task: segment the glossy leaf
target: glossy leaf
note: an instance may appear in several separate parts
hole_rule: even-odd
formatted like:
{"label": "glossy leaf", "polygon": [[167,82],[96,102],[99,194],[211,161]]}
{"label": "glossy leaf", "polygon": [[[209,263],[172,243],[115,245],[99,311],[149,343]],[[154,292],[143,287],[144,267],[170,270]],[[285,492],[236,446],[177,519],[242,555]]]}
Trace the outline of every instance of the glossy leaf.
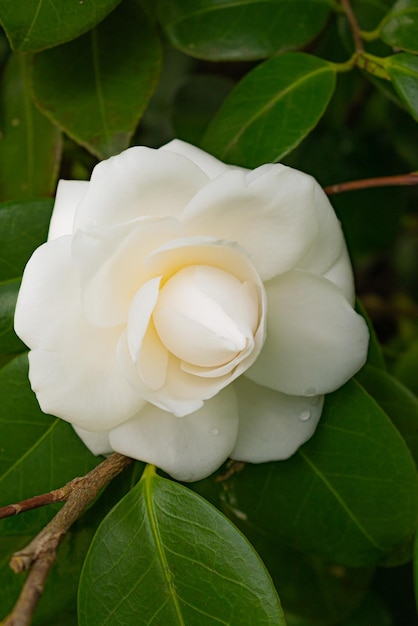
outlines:
{"label": "glossy leaf", "polygon": [[13,49],[34,52],[63,43],[77,37],[91,28],[102,20],[119,4],[121,0],[59,0],[59,7],[53,2],[43,2],[43,0],[24,0],[24,2],[15,2],[11,0],[6,0],[0,3],[0,22],[6,32]]}
{"label": "glossy leaf", "polygon": [[399,0],[394,5],[383,21],[380,33],[381,37],[385,42],[393,47],[410,52],[418,52],[418,0]]}
{"label": "glossy leaf", "polygon": [[53,200],[43,200],[0,203],[0,282],[21,277],[24,268],[34,250],[46,240],[53,203]]}
{"label": "glossy leaf", "polygon": [[364,317],[368,327],[370,335],[367,359],[367,364],[371,365],[380,369],[386,370],[386,366],[381,346],[380,345],[376,334],[371,321],[368,316],[366,311],[358,299],[356,302],[356,308],[357,312]]}
{"label": "glossy leaf", "polygon": [[259,558],[247,541],[227,519],[209,504],[183,486],[159,477],[148,466],[139,484],[112,510],[102,523],[93,541],[82,572],[79,591],[79,626],[103,626],[110,624],[137,625],[139,615],[141,623],[174,625],[197,624],[204,626],[219,624],[249,624],[286,626],[279,601],[270,579]]}
{"label": "glossy leaf", "polygon": [[356,378],[363,386],[367,391],[378,403],[390,418],[405,440],[409,448],[417,466],[418,466],[418,400],[414,394],[410,391],[401,383],[388,373],[374,367],[367,365],[357,374]]}
{"label": "glossy leaf", "polygon": [[393,562],[405,558],[402,549],[410,540],[415,531],[418,508],[417,476],[413,460],[403,440],[384,412],[357,382],[351,381],[343,387],[327,397],[324,412],[315,435],[289,460],[276,463],[246,466],[244,470],[225,481],[225,498],[232,515],[244,516],[253,527],[273,533],[281,541],[300,550],[317,553],[334,562],[352,566],[372,565],[391,557]]}
{"label": "glossy leaf", "polygon": [[333,93],[335,85],[335,72],[331,64],[316,57],[301,53],[288,53],[265,62],[247,74],[228,97],[210,125],[202,140],[202,147],[224,161],[251,168],[269,162],[277,161],[299,144],[321,118]]}
{"label": "glossy leaf", "polygon": [[152,24],[136,2],[127,0],[109,18],[78,40],[41,53],[34,58],[33,85],[36,100],[43,112],[77,142],[100,158],[106,158],[127,148],[131,137],[154,89],[159,75],[161,59],[160,43]]}
{"label": "glossy leaf", "polygon": [[418,369],[418,340],[414,341],[408,349],[399,359],[395,365],[394,369],[394,373],[397,378],[399,378],[402,383],[412,390],[412,392],[418,397],[418,379],[417,375]]}
{"label": "glossy leaf", "polygon": [[[43,414],[29,385],[28,376],[27,354],[16,358],[0,370],[0,439],[1,444],[0,463],[0,505],[6,505],[60,487],[78,475],[83,475],[98,463],[98,459],[92,455],[75,434],[71,426],[62,420]],[[54,512],[54,506],[28,512],[21,516],[9,518],[0,521],[0,534],[4,536],[26,534],[32,533],[48,521]]]}
{"label": "glossy leaf", "polygon": [[0,201],[51,195],[55,187],[61,153],[61,132],[37,110],[31,99],[28,76],[28,56],[17,54],[11,56],[3,75],[0,99]]}
{"label": "glossy leaf", "polygon": [[418,122],[418,56],[406,53],[402,53],[393,56],[386,59],[385,66],[395,89],[403,103],[414,119]]}
{"label": "glossy leaf", "polygon": [[26,350],[26,346],[18,338],[14,332],[13,327],[14,312],[17,296],[20,286],[20,279],[0,283],[0,353],[7,354],[12,354]]}
{"label": "glossy leaf", "polygon": [[186,54],[199,58],[214,61],[251,60],[265,58],[285,49],[297,48],[307,43],[317,35],[324,25],[330,10],[331,2],[326,0],[255,0],[194,0],[159,0],[158,9],[159,18],[172,44]]}

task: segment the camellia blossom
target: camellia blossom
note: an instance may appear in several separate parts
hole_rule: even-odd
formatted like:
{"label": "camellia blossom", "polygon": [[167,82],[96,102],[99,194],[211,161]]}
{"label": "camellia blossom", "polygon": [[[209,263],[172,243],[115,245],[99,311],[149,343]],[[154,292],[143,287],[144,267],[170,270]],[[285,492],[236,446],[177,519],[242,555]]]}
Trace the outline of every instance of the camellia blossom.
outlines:
{"label": "camellia blossom", "polygon": [[312,435],[322,412],[323,396],[344,384],[365,362],[368,343],[366,322],[353,310],[354,294],[352,271],[340,225],[324,192],[312,177],[280,164],[266,164],[252,171],[223,164],[205,152],[177,140],[157,150],[136,146],[95,166],[90,181],[60,181],[47,242],[35,251],[25,270],[16,308],[15,329],[29,347],[30,381],[42,410],[70,422],[87,446],[97,455],[115,451],[156,465],[181,481],[199,480],[215,471],[227,458],[257,463],[288,458]]}

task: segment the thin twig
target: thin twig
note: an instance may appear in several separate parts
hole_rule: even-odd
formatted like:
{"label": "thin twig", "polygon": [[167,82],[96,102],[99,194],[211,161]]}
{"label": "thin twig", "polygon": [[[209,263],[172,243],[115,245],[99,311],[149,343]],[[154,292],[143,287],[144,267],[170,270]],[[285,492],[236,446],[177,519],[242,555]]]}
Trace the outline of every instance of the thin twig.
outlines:
{"label": "thin twig", "polygon": [[76,478],[64,486],[50,492],[32,497],[16,503],[0,507],[0,519],[2,519],[22,513],[33,509],[42,507],[50,504],[67,500],[74,488],[75,483],[79,481],[79,478]]}
{"label": "thin twig", "polygon": [[345,182],[325,187],[324,190],[327,195],[369,188],[392,186],[407,186],[418,185],[418,172],[413,172],[413,173],[391,176],[372,178]]}
{"label": "thin twig", "polygon": [[57,549],[65,534],[86,508],[96,497],[102,488],[106,485],[128,465],[133,461],[128,457],[115,453],[82,478],[75,479],[64,488],[71,486],[70,492],[67,496],[67,501],[61,509],[42,531],[24,548],[13,555],[9,566],[17,573],[31,569],[21,593],[13,610],[3,623],[3,626],[27,626],[31,623],[32,615],[41,596],[49,571],[55,560]]}
{"label": "thin twig", "polygon": [[349,22],[353,37],[356,51],[359,54],[363,53],[364,49],[363,42],[360,29],[355,15],[353,11],[349,0],[341,0],[341,4],[348,21]]}

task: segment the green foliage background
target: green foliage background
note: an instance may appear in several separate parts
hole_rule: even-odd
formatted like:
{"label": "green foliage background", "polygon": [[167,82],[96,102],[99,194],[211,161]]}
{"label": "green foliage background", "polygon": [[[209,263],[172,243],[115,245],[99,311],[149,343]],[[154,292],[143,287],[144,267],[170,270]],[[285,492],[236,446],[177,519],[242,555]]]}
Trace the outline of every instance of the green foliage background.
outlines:
{"label": "green foliage background", "polygon": [[[0,506],[57,488],[98,463],[65,422],[41,413],[28,383],[26,348],[13,333],[13,313],[23,269],[33,250],[45,240],[58,177],[88,179],[95,163],[136,143],[158,147],[175,136],[198,145],[223,160],[249,168],[278,160],[314,175],[324,187],[352,180],[401,175],[418,171],[418,0],[352,0],[351,5],[358,28],[355,39],[347,14],[347,1],[327,0],[51,0],[0,1],[0,301]],[[317,434],[288,461],[220,469],[217,476],[184,487],[137,463],[116,479],[78,522],[65,539],[33,622],[38,626],[151,625],[318,626],[417,626],[412,573],[418,561],[415,542],[418,508],[418,272],[418,196],[416,186],[380,186],[333,195],[332,200],[343,226],[355,269],[361,309],[374,326],[367,366],[351,381],[327,398]],[[56,505],[0,521],[0,619],[12,609],[23,581],[8,568],[9,557],[39,531],[58,509]]]}

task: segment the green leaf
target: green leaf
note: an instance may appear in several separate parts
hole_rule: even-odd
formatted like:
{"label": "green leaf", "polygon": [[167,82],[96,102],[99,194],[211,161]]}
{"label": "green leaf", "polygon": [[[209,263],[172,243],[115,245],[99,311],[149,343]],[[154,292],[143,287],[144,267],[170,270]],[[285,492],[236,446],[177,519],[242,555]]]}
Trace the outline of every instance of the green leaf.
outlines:
{"label": "green leaf", "polygon": [[28,80],[28,56],[16,54],[11,56],[4,72],[0,100],[0,127],[1,131],[0,150],[0,201],[22,198],[51,195],[55,187],[61,153],[61,132],[45,118],[32,103]]}
{"label": "green leaf", "polygon": [[407,109],[415,120],[418,121],[418,56],[406,53],[402,53],[387,58],[385,61],[385,67],[390,77],[396,91]]}
{"label": "green leaf", "polygon": [[158,0],[158,16],[172,44],[186,54],[199,58],[214,61],[252,60],[265,58],[277,52],[292,48],[297,48],[307,43],[317,35],[323,27],[330,11],[331,2],[327,0],[232,0],[165,0]]}
{"label": "green leaf", "polygon": [[77,142],[100,158],[106,158],[128,147],[130,139],[154,89],[160,72],[161,58],[160,43],[152,24],[137,4],[128,0],[121,5],[109,18],[78,40],[34,56],[33,87],[36,101],[43,112]]}
{"label": "green leaf", "polygon": [[247,74],[231,93],[210,125],[202,140],[202,147],[224,161],[250,168],[269,162],[277,161],[299,144],[321,118],[333,93],[335,85],[335,72],[331,64],[316,57],[301,53],[288,53],[263,63]]}
{"label": "green leaf", "polygon": [[402,383],[410,388],[415,395],[418,395],[418,379],[417,375],[418,369],[418,339],[412,343],[408,349],[399,359],[395,365],[394,369],[394,373],[397,378],[399,378]]}
{"label": "green leaf", "polygon": [[[27,355],[25,354],[16,358],[0,370],[0,439],[1,443],[0,460],[0,506],[16,502],[35,495],[47,492],[63,485],[78,475],[84,475],[98,463],[98,459],[92,455],[76,435],[70,425],[62,420],[43,414],[29,385]],[[9,518],[0,521],[0,534],[14,536],[33,533],[47,522],[55,511],[55,507],[45,507],[17,517]]]}
{"label": "green leaf", "polygon": [[34,250],[46,240],[53,204],[53,200],[43,200],[0,203],[0,282],[21,277],[25,266]]}
{"label": "green leaf", "polygon": [[26,350],[25,344],[18,338],[14,332],[13,324],[15,307],[17,296],[20,286],[20,280],[16,279],[8,282],[0,283],[0,353],[5,354],[12,354]]}
{"label": "green leaf", "polygon": [[413,460],[403,440],[384,412],[357,382],[351,381],[335,392],[327,396],[324,411],[315,434],[293,457],[286,461],[257,465],[247,465],[244,470],[224,482],[225,498],[231,513],[246,518],[251,526],[274,534],[281,542],[303,551],[316,553],[331,561],[350,566],[366,566],[376,564],[389,557],[394,561],[406,557],[401,551],[415,533],[418,508],[418,487],[416,471]]}
{"label": "green leaf", "polygon": [[412,52],[418,52],[418,0],[398,0],[394,5],[381,24],[380,36],[385,42],[393,47]]}
{"label": "green leaf", "polygon": [[357,312],[361,314],[365,319],[369,330],[370,336],[367,359],[367,364],[372,365],[378,368],[385,370],[386,366],[384,358],[382,349],[380,345],[371,321],[366,312],[364,308],[358,299],[356,302],[356,308]]}
{"label": "green leaf", "polygon": [[45,2],[41,0],[24,0],[24,2],[14,2],[14,0],[5,0],[0,3],[0,21],[7,35],[13,49],[32,52],[55,46],[75,38],[87,31],[102,20],[119,4],[121,0],[59,0],[59,6],[54,2]]}
{"label": "green leaf", "polygon": [[401,383],[388,373],[367,364],[355,377],[363,386],[367,391],[378,403],[390,418],[405,440],[409,448],[417,466],[418,466],[418,399]]}
{"label": "green leaf", "polygon": [[82,571],[79,592],[79,626],[103,626],[110,624],[137,625],[139,616],[142,623],[175,625],[198,624],[202,626],[225,624],[248,624],[285,626],[280,603],[266,570],[248,542],[224,516],[197,495],[180,485],[159,477],[148,466],[139,484],[112,510],[102,523],[93,541]]}

